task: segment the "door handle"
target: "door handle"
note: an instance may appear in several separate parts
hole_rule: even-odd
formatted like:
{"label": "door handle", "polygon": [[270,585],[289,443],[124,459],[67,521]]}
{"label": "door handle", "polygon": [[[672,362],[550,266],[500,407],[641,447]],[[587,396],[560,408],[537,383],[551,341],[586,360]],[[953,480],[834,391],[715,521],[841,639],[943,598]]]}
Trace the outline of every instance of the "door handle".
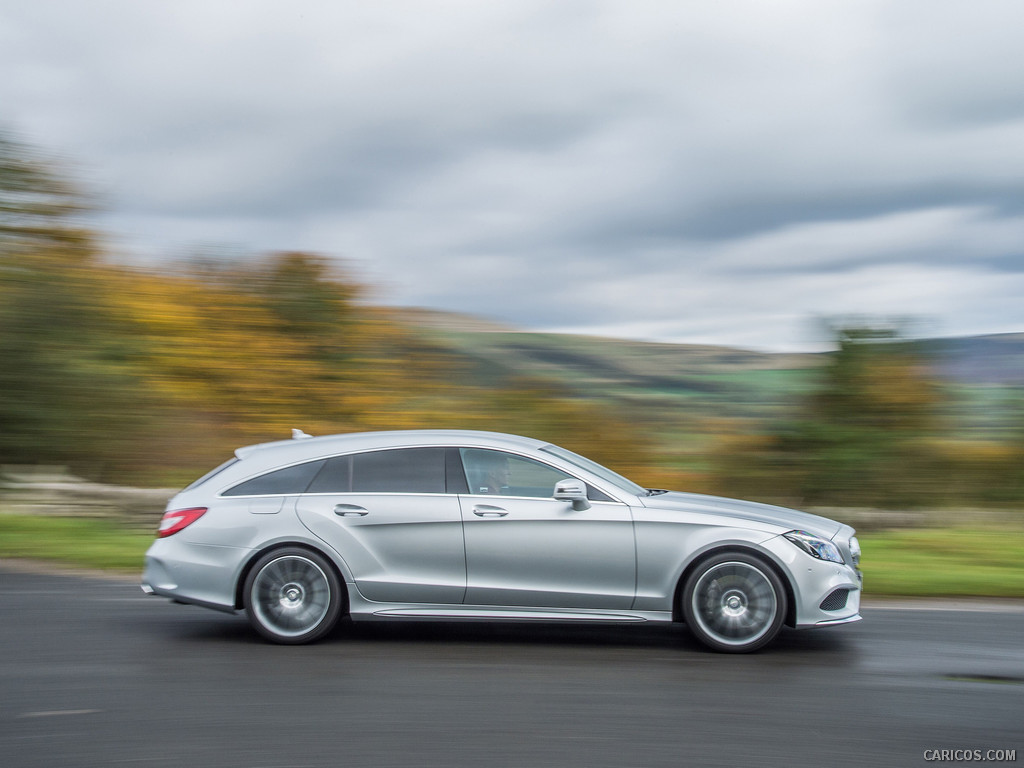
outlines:
{"label": "door handle", "polygon": [[473,508],[474,515],[481,517],[503,517],[509,513],[501,508],[488,505],[475,505]]}
{"label": "door handle", "polygon": [[356,505],[344,504],[339,504],[334,507],[334,513],[339,516],[346,517],[360,517],[365,516],[369,513],[366,509]]}

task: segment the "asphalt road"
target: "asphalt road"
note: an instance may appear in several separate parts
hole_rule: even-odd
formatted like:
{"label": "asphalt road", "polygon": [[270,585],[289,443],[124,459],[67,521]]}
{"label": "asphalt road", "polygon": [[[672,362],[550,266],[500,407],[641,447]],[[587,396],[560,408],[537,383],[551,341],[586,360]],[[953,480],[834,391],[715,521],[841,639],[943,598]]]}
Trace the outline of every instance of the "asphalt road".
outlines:
{"label": "asphalt road", "polygon": [[926,766],[925,749],[1016,750],[1016,764],[1024,764],[1024,609],[1017,603],[1000,610],[938,610],[900,605],[865,609],[865,622],[826,630],[783,633],[774,645],[757,654],[737,657],[706,652],[680,627],[583,627],[459,624],[344,625],[325,641],[306,647],[277,647],[260,642],[243,618],[146,597],[132,581],[25,572],[0,564],[0,766],[163,766],[210,767],[565,766]]}

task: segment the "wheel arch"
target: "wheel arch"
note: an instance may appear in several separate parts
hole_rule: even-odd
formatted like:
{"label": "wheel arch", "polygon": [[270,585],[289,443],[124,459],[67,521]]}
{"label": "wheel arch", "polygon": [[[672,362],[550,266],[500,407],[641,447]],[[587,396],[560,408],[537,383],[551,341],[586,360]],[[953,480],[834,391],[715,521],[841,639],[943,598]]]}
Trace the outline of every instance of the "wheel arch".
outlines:
{"label": "wheel arch", "polygon": [[315,553],[328,562],[341,587],[341,597],[343,601],[341,616],[348,615],[350,604],[347,581],[344,573],[330,553],[324,549],[303,541],[281,541],[270,544],[252,552],[241,569],[236,579],[234,591],[234,609],[239,610],[244,609],[243,592],[248,576],[255,564],[265,555],[277,550],[299,548]]}
{"label": "wheel arch", "polygon": [[784,587],[786,594],[786,614],[784,620],[784,626],[796,627],[796,603],[794,589],[786,570],[780,566],[770,554],[752,546],[740,543],[726,543],[703,551],[691,560],[683,570],[676,582],[672,600],[672,619],[675,623],[684,621],[681,603],[682,592],[689,577],[704,562],[718,555],[736,552],[752,556],[761,561],[774,572]]}

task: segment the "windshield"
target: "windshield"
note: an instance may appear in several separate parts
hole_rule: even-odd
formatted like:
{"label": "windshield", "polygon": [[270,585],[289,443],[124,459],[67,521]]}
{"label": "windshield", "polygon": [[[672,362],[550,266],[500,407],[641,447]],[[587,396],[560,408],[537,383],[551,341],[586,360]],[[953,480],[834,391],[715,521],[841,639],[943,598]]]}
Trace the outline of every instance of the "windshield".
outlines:
{"label": "windshield", "polygon": [[621,489],[638,496],[647,495],[647,490],[626,478],[591,460],[560,447],[553,445],[547,445],[539,450],[555,456],[604,480]]}

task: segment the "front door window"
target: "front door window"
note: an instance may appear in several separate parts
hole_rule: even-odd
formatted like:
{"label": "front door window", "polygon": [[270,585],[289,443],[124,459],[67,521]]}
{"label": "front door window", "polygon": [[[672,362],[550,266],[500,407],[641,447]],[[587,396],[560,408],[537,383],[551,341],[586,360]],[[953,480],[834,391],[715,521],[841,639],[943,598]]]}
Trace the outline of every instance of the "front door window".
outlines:
{"label": "front door window", "polygon": [[555,483],[571,476],[544,464],[519,456],[498,451],[469,448],[460,449],[470,494],[543,498],[552,498]]}

